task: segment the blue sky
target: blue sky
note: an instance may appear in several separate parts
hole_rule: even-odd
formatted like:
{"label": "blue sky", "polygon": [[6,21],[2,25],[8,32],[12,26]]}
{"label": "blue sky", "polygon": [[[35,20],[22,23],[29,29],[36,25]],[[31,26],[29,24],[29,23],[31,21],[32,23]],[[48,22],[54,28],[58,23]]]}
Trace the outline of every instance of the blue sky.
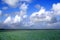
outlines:
{"label": "blue sky", "polygon": [[[30,26],[33,26],[34,25],[35,26],[36,23],[36,26],[38,26],[37,28],[41,28],[41,27],[38,27],[42,25],[42,28],[45,28],[44,26],[46,26],[46,28],[50,28],[51,25],[51,28],[54,28],[54,27],[52,27],[53,26],[56,24],[56,26],[59,25],[59,22],[60,22],[60,0],[14,0],[12,1],[12,0],[0,0],[0,24],[2,24],[2,25],[7,25],[7,26],[9,25],[9,26],[11,26],[11,24],[17,24],[18,23],[19,26],[21,26],[21,25],[19,25],[20,24],[24,25],[24,26],[29,26],[30,25]],[[36,27],[32,27],[32,28],[36,28]],[[13,26],[16,26],[16,25],[13,25]],[[58,27],[57,28],[59,28],[60,26]],[[40,25],[38,26],[38,24]],[[2,27],[0,27],[1,29]],[[15,27],[12,27],[15,28]],[[29,28],[31,28],[29,27]],[[46,24],[45,24],[46,23]],[[43,25],[42,24],[43,24]],[[48,26],[48,27],[47,27]],[[17,27],[16,27],[17,28]],[[27,28],[28,28],[28,27]],[[56,28],[56,27],[55,27]]]}

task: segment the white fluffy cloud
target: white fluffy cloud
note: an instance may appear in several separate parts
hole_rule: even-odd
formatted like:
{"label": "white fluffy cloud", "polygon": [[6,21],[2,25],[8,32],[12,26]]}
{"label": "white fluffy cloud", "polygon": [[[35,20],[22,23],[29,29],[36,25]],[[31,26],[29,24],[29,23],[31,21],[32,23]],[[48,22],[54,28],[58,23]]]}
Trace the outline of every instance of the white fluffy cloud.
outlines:
{"label": "white fluffy cloud", "polygon": [[58,4],[53,4],[53,9],[54,11],[59,10],[60,10],[60,3],[56,3]]}
{"label": "white fluffy cloud", "polygon": [[23,18],[27,18],[27,15],[24,15]]}
{"label": "white fluffy cloud", "polygon": [[20,16],[16,15],[16,16],[12,18],[13,17],[9,16],[5,19],[4,23],[7,24],[17,23],[21,21],[22,20]]}
{"label": "white fluffy cloud", "polygon": [[19,1],[20,0],[2,0],[10,6],[16,6]]}
{"label": "white fluffy cloud", "polygon": [[58,4],[53,4],[52,9],[54,11],[55,15],[60,15],[60,3],[56,3]]}
{"label": "white fluffy cloud", "polygon": [[20,7],[20,9],[25,11],[26,10],[27,10],[28,5],[25,3],[23,3]]}
{"label": "white fluffy cloud", "polygon": [[29,6],[25,3],[23,3],[20,7],[20,14],[19,12],[20,16],[22,16],[26,15],[28,7]]}
{"label": "white fluffy cloud", "polygon": [[22,20],[20,16],[16,15],[14,19],[13,18],[13,23],[17,23],[21,21]]}
{"label": "white fluffy cloud", "polygon": [[6,18],[4,22],[4,23],[8,23],[7,24],[12,22],[11,17],[10,16]]}
{"label": "white fluffy cloud", "polygon": [[37,12],[32,13],[31,17],[30,15],[30,20],[33,22],[37,22],[46,21],[50,21],[51,19],[51,17],[48,11],[47,11],[43,8],[42,8]]}

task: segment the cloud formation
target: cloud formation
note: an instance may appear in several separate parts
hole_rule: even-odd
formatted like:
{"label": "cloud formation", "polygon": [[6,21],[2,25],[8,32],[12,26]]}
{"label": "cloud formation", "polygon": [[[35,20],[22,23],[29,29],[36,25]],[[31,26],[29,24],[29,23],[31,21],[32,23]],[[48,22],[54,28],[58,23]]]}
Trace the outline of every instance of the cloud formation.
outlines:
{"label": "cloud formation", "polygon": [[37,12],[32,13],[31,17],[30,15],[30,19],[32,22],[36,22],[45,21],[50,21],[52,17],[51,16],[48,11],[47,11],[43,8],[42,8]]}
{"label": "cloud formation", "polygon": [[[4,25],[8,27],[9,29],[10,27],[14,29],[15,28],[16,29],[20,29],[18,28],[23,29],[59,29],[60,27],[60,20],[58,23],[57,18],[57,17],[55,16],[60,15],[60,3],[54,4],[52,6],[51,10],[45,11],[47,10],[43,7],[41,6],[39,7],[38,5],[37,7],[41,8],[40,9],[39,11],[35,12],[34,12],[27,18],[28,15],[27,14],[26,15],[27,11],[29,5],[25,3],[22,3],[20,6],[20,11],[17,13],[19,14],[17,14],[13,17],[9,16],[7,17],[2,25]],[[19,1],[24,1],[22,0],[21,0]],[[26,1],[28,0],[24,0]],[[10,5],[11,5],[11,4],[10,3]],[[26,19],[27,19],[27,20],[26,21]],[[58,26],[58,27],[57,28],[57,26]]]}
{"label": "cloud formation", "polygon": [[[56,16],[59,15],[60,15],[59,12],[60,12],[59,5],[60,7],[60,3],[56,3],[58,4],[53,4],[51,9],[53,10],[47,11],[46,10],[46,9],[42,7],[41,8],[38,12],[33,12],[31,16],[30,15],[30,20],[33,24],[34,23],[32,27],[34,28],[38,28],[39,30],[39,28],[43,29],[47,28],[46,29],[52,28],[50,29],[54,29],[59,28],[60,27],[59,23],[60,25],[60,22],[57,22],[57,20]],[[58,27],[57,26],[58,24]]]}
{"label": "cloud formation", "polygon": [[20,23],[20,22],[23,18],[27,18],[27,14],[26,16],[28,5],[26,3],[22,3],[24,4],[21,4],[20,8],[20,12],[17,12],[15,16],[13,17],[9,15],[7,15],[9,16],[5,19],[4,24],[11,24],[16,23]]}

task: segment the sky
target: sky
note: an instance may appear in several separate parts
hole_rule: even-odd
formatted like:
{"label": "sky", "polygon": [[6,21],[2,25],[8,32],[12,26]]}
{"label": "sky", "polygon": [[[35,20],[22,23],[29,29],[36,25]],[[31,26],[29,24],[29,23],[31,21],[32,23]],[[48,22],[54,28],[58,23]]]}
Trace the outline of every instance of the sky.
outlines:
{"label": "sky", "polygon": [[0,29],[60,29],[60,0],[0,0]]}

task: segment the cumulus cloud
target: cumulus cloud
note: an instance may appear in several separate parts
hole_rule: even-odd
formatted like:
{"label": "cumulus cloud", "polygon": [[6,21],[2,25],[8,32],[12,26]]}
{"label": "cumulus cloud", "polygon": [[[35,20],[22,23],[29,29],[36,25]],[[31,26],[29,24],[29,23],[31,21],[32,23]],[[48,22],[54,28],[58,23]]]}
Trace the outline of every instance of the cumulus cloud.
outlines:
{"label": "cumulus cloud", "polygon": [[20,16],[16,15],[16,16],[12,18],[13,17],[9,16],[5,19],[4,23],[7,24],[17,23],[21,21],[22,20]]}
{"label": "cumulus cloud", "polygon": [[16,15],[13,21],[13,23],[17,23],[21,21],[22,20],[20,16]]}
{"label": "cumulus cloud", "polygon": [[53,4],[53,9],[54,11],[59,10],[60,10],[60,3],[56,3],[58,4]]}
{"label": "cumulus cloud", "polygon": [[19,1],[20,0],[3,0],[4,2],[10,6],[16,6]]}
{"label": "cumulus cloud", "polygon": [[32,22],[36,22],[45,21],[50,21],[51,19],[51,17],[47,11],[43,8],[42,8],[37,12],[32,13],[31,17],[30,15],[30,19]]}
{"label": "cumulus cloud", "polygon": [[27,10],[28,5],[25,3],[23,3],[20,7],[20,9],[25,11],[26,10]]}
{"label": "cumulus cloud", "polygon": [[55,15],[60,15],[60,3],[56,3],[58,4],[53,4],[52,9],[53,10]]}
{"label": "cumulus cloud", "polygon": [[11,20],[12,22],[10,15],[9,18],[8,16],[4,22],[5,23],[11,23]]}
{"label": "cumulus cloud", "polygon": [[25,3],[23,3],[20,7],[20,14],[19,12],[20,16],[22,16],[26,15],[28,7],[29,6]]}
{"label": "cumulus cloud", "polygon": [[23,18],[27,18],[27,15],[24,15]]}

